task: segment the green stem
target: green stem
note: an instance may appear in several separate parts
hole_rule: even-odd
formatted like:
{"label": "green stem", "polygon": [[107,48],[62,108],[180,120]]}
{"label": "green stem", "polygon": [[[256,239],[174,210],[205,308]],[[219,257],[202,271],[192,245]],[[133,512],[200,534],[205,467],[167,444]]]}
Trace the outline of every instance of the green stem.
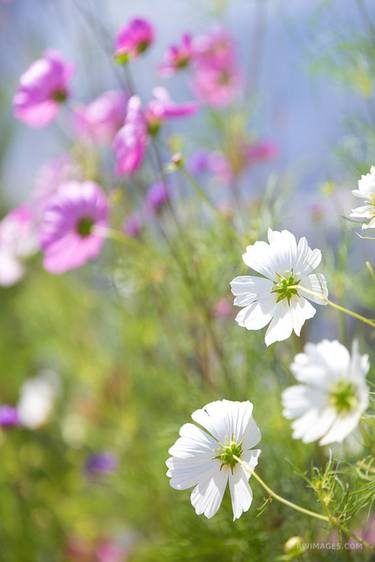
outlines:
{"label": "green stem", "polygon": [[363,316],[332,301],[322,294],[311,290],[299,285],[295,285],[288,288],[292,289],[296,289],[315,297],[318,297],[322,302],[322,303],[330,306],[335,309],[348,315],[374,328],[375,328],[375,321],[374,321]]}
{"label": "green stem", "polygon": [[262,487],[266,490],[269,495],[281,503],[291,508],[304,514],[318,519],[329,523],[331,522],[330,518],[326,516],[307,509],[300,506],[286,499],[279,495],[270,488],[260,477],[254,470],[252,474]]}

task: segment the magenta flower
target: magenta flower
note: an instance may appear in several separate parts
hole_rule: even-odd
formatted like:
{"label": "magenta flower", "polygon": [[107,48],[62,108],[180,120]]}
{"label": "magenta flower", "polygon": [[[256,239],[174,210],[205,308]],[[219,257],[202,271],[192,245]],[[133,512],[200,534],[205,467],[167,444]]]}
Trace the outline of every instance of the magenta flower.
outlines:
{"label": "magenta flower", "polygon": [[166,184],[163,182],[159,182],[152,185],[149,189],[146,195],[146,209],[152,213],[156,213],[160,212],[169,199],[169,191]]}
{"label": "magenta flower", "polygon": [[199,105],[195,102],[189,102],[182,104],[177,104],[172,101],[166,89],[161,87],[153,89],[153,97],[144,111],[142,108],[141,101],[138,96],[133,96],[129,99],[127,113],[124,126],[117,133],[112,144],[116,157],[117,164],[116,169],[118,174],[131,174],[137,171],[142,164],[145,154],[146,147],[149,141],[149,137],[157,134],[162,124],[168,119],[172,119],[178,117],[191,115],[197,111]]}
{"label": "magenta flower", "polygon": [[0,406],[0,427],[7,428],[15,427],[20,425],[20,422],[17,410],[16,408],[5,404]]}
{"label": "magenta flower", "polygon": [[56,274],[60,274],[72,269],[79,267],[99,255],[104,239],[108,213],[108,205],[105,195],[99,186],[92,182],[70,182],[61,185],[55,197],[51,200],[44,213],[40,228],[40,237],[42,249],[44,253],[44,266],[47,271]]}
{"label": "magenta flower", "polygon": [[116,38],[116,43],[115,58],[121,64],[126,63],[134,59],[147,50],[154,40],[154,30],[152,25],[146,20],[139,18],[133,18],[128,24],[128,25],[121,29]]}
{"label": "magenta flower", "polygon": [[148,132],[152,135],[157,134],[161,125],[165,120],[192,115],[198,110],[198,106],[197,102],[187,102],[180,104],[176,104],[171,98],[167,90],[162,87],[157,87],[152,90],[153,97],[147,106],[145,113],[148,128]]}
{"label": "magenta flower", "polygon": [[194,54],[192,39],[190,34],[187,33],[182,36],[181,45],[172,45],[167,50],[164,57],[164,61],[159,68],[160,74],[166,76],[170,76],[182,69],[186,68],[189,64]]}
{"label": "magenta flower", "polygon": [[26,205],[22,205],[9,213],[0,223],[0,286],[10,286],[21,280],[25,273],[25,260],[37,252],[38,248],[34,217],[31,208]]}
{"label": "magenta flower", "polygon": [[136,238],[141,232],[143,228],[143,222],[139,216],[136,214],[132,214],[134,215],[129,215],[125,220],[123,226],[123,232],[128,236],[132,238]]}
{"label": "magenta flower", "polygon": [[148,140],[146,121],[141,105],[141,99],[137,96],[132,96],[129,100],[124,126],[118,132],[115,137],[112,145],[116,156],[117,165],[116,169],[118,174],[132,174],[140,167],[143,161]]}
{"label": "magenta flower", "polygon": [[91,140],[95,142],[106,142],[110,141],[123,124],[126,114],[128,98],[122,91],[107,91],[88,105],[80,108],[76,112],[76,127],[78,135],[83,138]]}
{"label": "magenta flower", "polygon": [[18,119],[34,127],[42,127],[53,121],[59,110],[60,105],[67,97],[69,93],[68,85],[73,73],[73,66],[64,62],[64,61],[58,52],[50,50],[44,54],[43,58],[37,60],[30,67],[20,78],[20,83],[13,100],[13,104],[15,115]]}

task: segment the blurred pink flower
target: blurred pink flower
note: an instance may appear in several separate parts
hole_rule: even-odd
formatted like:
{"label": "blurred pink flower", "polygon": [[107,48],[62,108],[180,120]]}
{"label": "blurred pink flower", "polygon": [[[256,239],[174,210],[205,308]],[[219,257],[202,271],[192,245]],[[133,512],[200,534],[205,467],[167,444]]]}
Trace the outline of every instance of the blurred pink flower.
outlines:
{"label": "blurred pink flower", "polygon": [[126,63],[142,54],[152,43],[154,39],[154,29],[150,22],[144,19],[138,18],[133,18],[128,24],[128,25],[121,29],[116,38],[116,47],[115,54],[116,60],[120,63]]}
{"label": "blurred pink flower", "polygon": [[118,132],[115,137],[112,145],[116,156],[118,174],[131,174],[137,171],[142,164],[145,154],[146,147],[149,141],[149,136],[153,136],[157,134],[162,124],[165,120],[183,116],[189,116],[196,112],[198,108],[198,104],[194,102],[189,102],[181,104],[177,104],[172,101],[166,89],[161,87],[158,87],[153,89],[153,97],[143,111],[141,101],[138,96],[132,96],[128,103],[128,107],[124,125]]}
{"label": "blurred pink flower", "polygon": [[249,163],[257,163],[261,161],[265,161],[273,158],[277,155],[278,149],[277,145],[271,141],[262,141],[255,143],[248,146],[246,151],[247,153],[247,159]]}
{"label": "blurred pink flower", "polygon": [[201,100],[214,107],[223,107],[231,103],[238,92],[241,84],[241,77],[237,69],[236,65],[233,41],[229,35],[224,31],[220,29],[216,29],[210,34],[196,38],[194,42],[194,52],[195,70],[192,82],[193,88],[196,94]]}
{"label": "blurred pink flower", "polygon": [[200,66],[205,66],[211,68],[215,68],[219,69],[232,67],[235,63],[235,55],[233,41],[230,35],[224,30],[220,28],[216,28],[208,34],[196,37],[194,40],[194,53],[195,59]]}
{"label": "blurred pink flower", "polygon": [[181,39],[181,45],[172,45],[167,50],[164,57],[164,61],[159,68],[160,74],[164,76],[170,76],[182,69],[186,68],[189,64],[194,54],[192,39],[190,34],[184,33]]}
{"label": "blurred pink flower", "polygon": [[129,99],[125,123],[117,133],[112,144],[116,157],[117,165],[116,169],[118,174],[132,174],[140,167],[143,161],[148,140],[146,122],[139,96],[133,96]]}
{"label": "blurred pink flower", "polygon": [[76,125],[77,133],[80,137],[97,142],[107,142],[111,140],[123,123],[125,118],[128,98],[124,92],[112,90],[106,92],[87,105],[76,110]]}
{"label": "blurred pink flower", "polygon": [[221,108],[230,104],[239,92],[241,81],[240,75],[232,68],[211,68],[205,66],[196,70],[192,80],[193,89],[199,99],[216,108]]}
{"label": "blurred pink flower", "polygon": [[108,206],[106,198],[100,187],[95,183],[87,181],[82,183],[76,182],[71,182],[61,185],[55,197],[51,200],[44,213],[39,232],[42,249],[44,253],[44,266],[47,271],[56,274],[60,274],[72,269],[79,267],[99,255],[104,239],[108,213]]}
{"label": "blurred pink flower", "polygon": [[163,87],[157,87],[152,90],[153,97],[147,106],[145,113],[149,134],[156,134],[160,127],[164,120],[193,115],[198,109],[198,103],[193,101],[177,104],[172,100],[167,90]]}
{"label": "blurred pink flower", "polygon": [[107,539],[100,542],[96,549],[96,558],[98,562],[124,562],[126,558],[125,558],[123,550],[114,540]]}
{"label": "blurred pink flower", "polygon": [[225,298],[221,298],[216,304],[214,310],[215,316],[223,318],[228,317],[233,317],[234,315],[234,311],[232,306],[230,302]]}
{"label": "blurred pink flower", "polygon": [[13,100],[14,113],[17,118],[31,126],[36,127],[42,127],[53,121],[59,110],[60,105],[67,97],[69,93],[68,85],[73,73],[73,66],[64,62],[64,61],[58,52],[50,50],[44,54],[43,58],[36,60],[24,74],[20,77],[20,83]]}
{"label": "blurred pink flower", "polygon": [[123,226],[123,232],[128,236],[132,238],[133,238],[137,237],[140,233],[143,227],[143,222],[139,216],[135,214],[131,215],[129,215],[125,220]]}
{"label": "blurred pink flower", "polygon": [[0,223],[0,285],[5,286],[9,286],[18,282],[23,276],[25,272],[24,260],[36,253],[38,249],[38,245],[33,214],[29,206],[22,205],[10,212]]}

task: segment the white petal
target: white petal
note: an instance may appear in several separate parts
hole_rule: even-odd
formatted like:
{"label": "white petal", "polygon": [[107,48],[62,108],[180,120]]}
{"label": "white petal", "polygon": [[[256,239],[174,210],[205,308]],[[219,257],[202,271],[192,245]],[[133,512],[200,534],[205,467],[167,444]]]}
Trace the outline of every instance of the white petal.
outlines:
{"label": "white petal", "polygon": [[262,241],[258,241],[247,247],[245,252],[242,257],[245,264],[265,277],[274,281],[275,271],[276,271],[275,266],[274,254],[271,250],[270,245]]}
{"label": "white petal", "polygon": [[295,385],[284,390],[282,394],[283,414],[287,419],[291,419],[302,416],[308,411],[312,409],[322,410],[326,405],[326,393],[322,390],[303,385]]}
{"label": "white petal", "polygon": [[[312,274],[301,278],[299,285],[298,292],[306,298],[313,302],[317,304],[323,305],[327,304],[324,299],[328,297],[328,291],[325,276],[322,274]],[[309,292],[304,292],[303,290],[304,286],[309,291],[311,291],[317,294],[313,295]]]}
{"label": "white petal", "polygon": [[335,442],[342,442],[354,429],[358,424],[361,416],[361,412],[355,411],[345,416],[341,416],[336,419],[331,428],[328,432],[320,441],[320,445],[326,445]]}
{"label": "white petal", "polygon": [[212,437],[193,424],[187,423],[182,426],[180,430],[180,437],[169,450],[169,454],[183,458],[204,454],[213,456],[213,452],[218,445]]}
{"label": "white petal", "polygon": [[334,422],[337,414],[333,408],[327,408],[322,411],[320,411],[318,415],[315,423],[311,423],[310,427],[304,432],[303,440],[306,444],[317,440],[327,433],[330,428]]}
{"label": "white petal", "polygon": [[315,315],[316,311],[314,307],[304,298],[300,297],[295,297],[291,300],[290,307],[290,313],[292,317],[293,329],[297,336],[299,336],[301,331],[302,327],[307,319],[311,319]]}
{"label": "white petal", "polygon": [[228,479],[228,470],[221,470],[219,469],[199,483],[194,489],[191,495],[191,502],[198,516],[203,513],[208,519],[214,516],[220,506]]}
{"label": "white petal", "polygon": [[240,402],[225,400],[218,400],[208,404],[201,409],[195,411],[192,415],[193,420],[205,428],[223,445],[232,440],[242,441],[244,434],[248,429],[252,414],[253,404],[249,401]]}
{"label": "white petal", "polygon": [[285,300],[280,302],[276,305],[273,315],[273,318],[267,330],[265,337],[265,342],[267,346],[268,346],[277,341],[282,341],[288,338],[291,334],[293,330],[293,320],[287,303]]}
{"label": "white petal", "polygon": [[239,276],[232,280],[230,284],[233,295],[238,296],[245,294],[249,295],[258,296],[264,293],[270,293],[272,289],[272,282],[268,279],[262,277],[250,276]]}
{"label": "white petal", "polygon": [[250,508],[253,496],[248,482],[249,476],[246,474],[241,466],[237,464],[232,474],[229,474],[229,485],[232,505],[233,513],[233,520],[237,519]]}
{"label": "white petal", "polygon": [[249,330],[259,330],[266,326],[271,320],[275,307],[275,295],[269,295],[268,298],[263,298],[263,300],[259,302],[254,302],[239,312],[235,319],[239,326],[244,327]]}
{"label": "white petal", "polygon": [[218,469],[216,460],[208,459],[194,459],[188,460],[175,457],[171,457],[165,462],[168,468],[167,475],[170,479],[170,486],[175,489],[182,490],[191,488],[206,478]]}

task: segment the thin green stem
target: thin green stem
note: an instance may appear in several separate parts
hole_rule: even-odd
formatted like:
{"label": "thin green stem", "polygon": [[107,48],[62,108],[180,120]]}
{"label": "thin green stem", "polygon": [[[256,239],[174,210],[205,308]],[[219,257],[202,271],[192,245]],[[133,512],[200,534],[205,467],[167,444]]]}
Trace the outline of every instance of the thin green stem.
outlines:
{"label": "thin green stem", "polygon": [[281,503],[291,508],[304,514],[329,523],[331,522],[330,518],[326,516],[307,509],[300,506],[286,499],[279,495],[270,488],[254,470],[252,473],[252,475],[267,492],[269,495]]}
{"label": "thin green stem", "polygon": [[363,316],[332,301],[322,294],[311,290],[306,288],[299,285],[295,285],[290,287],[290,289],[296,289],[302,292],[318,298],[322,301],[322,303],[330,306],[335,309],[348,315],[374,328],[375,328],[375,321],[374,321]]}

